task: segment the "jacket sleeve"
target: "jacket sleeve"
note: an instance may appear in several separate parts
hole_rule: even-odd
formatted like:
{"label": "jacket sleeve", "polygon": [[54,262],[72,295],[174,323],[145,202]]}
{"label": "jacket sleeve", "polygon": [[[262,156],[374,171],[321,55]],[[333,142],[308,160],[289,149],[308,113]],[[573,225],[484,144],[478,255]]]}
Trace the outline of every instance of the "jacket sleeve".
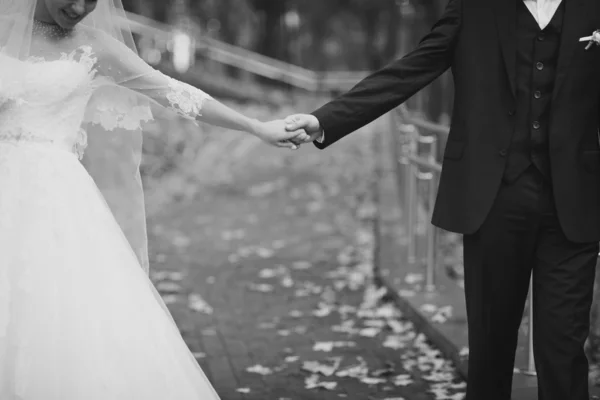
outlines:
{"label": "jacket sleeve", "polygon": [[414,50],[364,79],[348,92],[318,109],[312,113],[319,121],[325,133],[323,143],[313,142],[320,150],[325,148],[398,106],[450,68],[456,43],[461,28],[462,0],[449,0],[445,12]]}

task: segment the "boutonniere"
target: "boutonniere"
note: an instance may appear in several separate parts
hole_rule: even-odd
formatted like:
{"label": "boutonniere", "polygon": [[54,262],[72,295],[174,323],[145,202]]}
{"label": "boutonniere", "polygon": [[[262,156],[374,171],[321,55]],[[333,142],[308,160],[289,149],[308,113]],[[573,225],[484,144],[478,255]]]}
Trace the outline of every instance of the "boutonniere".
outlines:
{"label": "boutonniere", "polygon": [[580,38],[579,42],[588,42],[588,44],[585,49],[585,50],[589,50],[594,44],[596,45],[600,45],[600,30],[597,30],[590,36]]}

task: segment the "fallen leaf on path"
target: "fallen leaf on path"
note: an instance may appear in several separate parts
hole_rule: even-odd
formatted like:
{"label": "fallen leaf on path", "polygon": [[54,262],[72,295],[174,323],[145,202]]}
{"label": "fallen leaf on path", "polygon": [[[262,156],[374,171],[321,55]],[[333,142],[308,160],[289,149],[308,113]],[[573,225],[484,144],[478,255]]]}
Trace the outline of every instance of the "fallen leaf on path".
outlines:
{"label": "fallen leaf on path", "polygon": [[312,268],[312,264],[310,262],[306,261],[297,261],[292,264],[292,268],[296,270],[306,270]]}
{"label": "fallen leaf on path", "polygon": [[280,249],[284,248],[287,242],[284,240],[277,240],[273,242],[272,241],[271,247],[274,249]]}
{"label": "fallen leaf on path", "polygon": [[191,239],[188,237],[183,235],[173,236],[172,242],[173,246],[177,247],[178,248],[184,248],[188,247],[191,243]]}
{"label": "fallen leaf on path", "polygon": [[312,314],[313,316],[321,318],[325,317],[329,315],[333,312],[334,308],[323,303],[320,303],[318,309],[313,311]]}
{"label": "fallen leaf on path", "polygon": [[403,375],[397,375],[393,380],[393,384],[396,386],[406,386],[410,385],[414,383],[414,381],[410,375],[406,374],[401,374]]}
{"label": "fallen leaf on path", "polygon": [[248,288],[253,291],[265,293],[273,292],[274,290],[274,286],[269,284],[262,284],[248,283]]}
{"label": "fallen leaf on path", "polygon": [[258,323],[258,328],[261,329],[272,329],[276,327],[277,325],[277,323],[275,322],[264,322],[259,324]]}
{"label": "fallen leaf on path", "polygon": [[269,258],[273,257],[274,253],[274,251],[270,249],[264,248],[259,248],[256,250],[256,254],[262,258]]}
{"label": "fallen leaf on path", "polygon": [[434,313],[437,311],[438,307],[432,304],[425,304],[420,307],[421,311],[428,313]]}
{"label": "fallen leaf on path", "polygon": [[306,371],[310,372],[314,374],[321,374],[325,376],[332,376],[339,367],[341,363],[342,359],[341,357],[333,357],[329,359],[332,361],[332,365],[323,364],[316,361],[305,361],[303,364],[302,369]]}
{"label": "fallen leaf on path", "polygon": [[286,277],[282,278],[281,283],[282,287],[289,288],[293,287],[294,285],[294,280],[289,276],[284,276]]}
{"label": "fallen leaf on path", "polygon": [[183,289],[181,285],[177,283],[168,281],[164,281],[160,282],[155,286],[157,291],[161,292],[162,293],[180,293],[184,290]]}
{"label": "fallen leaf on path", "polygon": [[265,367],[261,365],[255,365],[250,367],[249,367],[245,370],[250,373],[255,373],[257,374],[266,376],[267,375],[271,375],[273,372],[271,368]]}
{"label": "fallen leaf on path", "polygon": [[452,306],[444,306],[446,307],[441,307],[437,309],[436,313],[431,317],[431,321],[433,322],[440,323],[445,323],[452,315]]}
{"label": "fallen leaf on path", "polygon": [[162,298],[164,303],[167,304],[167,305],[176,303],[178,300],[179,299],[177,295],[169,294],[167,295],[163,295]]}
{"label": "fallen leaf on path", "polygon": [[383,344],[384,347],[391,348],[395,350],[401,349],[405,347],[406,347],[406,343],[403,341],[401,336],[393,335],[389,335],[391,336],[388,336]]}
{"label": "fallen leaf on path", "polygon": [[397,292],[400,297],[413,297],[417,294],[416,293],[414,290],[410,290],[402,289]]}
{"label": "fallen leaf on path", "polygon": [[217,335],[217,331],[213,328],[209,328],[201,331],[201,334],[207,336],[215,336]]}
{"label": "fallen leaf on path", "polygon": [[248,195],[252,197],[263,197],[281,189],[285,187],[287,183],[287,179],[282,178],[271,182],[267,182],[252,186],[248,191]]}
{"label": "fallen leaf on path", "polygon": [[384,320],[365,320],[364,322],[363,320],[363,324],[368,327],[379,328],[384,328],[387,324],[388,323]]}
{"label": "fallen leaf on path", "polygon": [[307,389],[311,389],[322,388],[328,390],[334,390],[337,386],[337,382],[323,382],[319,381],[319,376],[317,375],[311,375],[311,376],[305,379],[305,388]]}
{"label": "fallen leaf on path", "polygon": [[381,331],[381,329],[379,328],[364,328],[366,329],[361,329],[359,333],[360,336],[369,337],[374,337],[378,335]]}
{"label": "fallen leaf on path", "polygon": [[357,343],[353,342],[341,341],[337,341],[335,342],[319,342],[315,343],[313,347],[313,351],[317,351],[330,352],[335,348],[350,347],[355,347]]}
{"label": "fallen leaf on path", "polygon": [[325,303],[332,304],[336,302],[336,293],[331,287],[327,286],[323,291],[321,295],[321,298]]}
{"label": "fallen leaf on path", "polygon": [[360,378],[360,381],[368,385],[375,385],[380,384],[387,383],[387,380],[382,378],[368,377],[362,377],[364,378]]}
{"label": "fallen leaf on path", "polygon": [[184,279],[184,275],[182,272],[176,271],[151,271],[151,275],[152,279],[158,281],[163,280],[180,281]]}
{"label": "fallen leaf on path", "polygon": [[188,307],[195,312],[199,312],[204,313],[209,315],[213,314],[213,308],[198,294],[193,293],[188,296]]}
{"label": "fallen leaf on path", "polygon": [[410,285],[416,284],[424,281],[424,276],[423,274],[411,273],[412,274],[407,274],[404,279],[405,282]]}

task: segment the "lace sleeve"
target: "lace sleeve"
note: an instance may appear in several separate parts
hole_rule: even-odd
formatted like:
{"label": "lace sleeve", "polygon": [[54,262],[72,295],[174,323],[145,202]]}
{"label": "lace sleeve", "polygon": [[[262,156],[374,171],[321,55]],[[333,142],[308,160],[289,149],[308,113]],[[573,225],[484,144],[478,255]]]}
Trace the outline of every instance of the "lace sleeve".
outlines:
{"label": "lace sleeve", "polygon": [[[151,102],[180,116],[196,121],[202,114],[202,108],[206,101],[213,98],[201,90],[172,78],[153,68],[131,50],[122,44],[109,38],[100,37],[96,42],[96,51],[98,55],[97,71],[101,80],[106,80],[122,88],[131,90],[141,95]],[[129,124],[133,123],[132,119],[148,120],[150,112],[139,108],[122,107],[118,102],[113,102],[109,111],[115,115],[121,115]]]}
{"label": "lace sleeve", "polygon": [[[166,107],[171,110],[182,116],[195,119],[202,115],[202,109],[205,101],[211,99],[209,95],[202,91],[188,84],[181,82],[170,77],[166,77],[168,84],[168,89],[163,98],[167,100]],[[154,99],[160,102],[162,95],[157,98]]]}

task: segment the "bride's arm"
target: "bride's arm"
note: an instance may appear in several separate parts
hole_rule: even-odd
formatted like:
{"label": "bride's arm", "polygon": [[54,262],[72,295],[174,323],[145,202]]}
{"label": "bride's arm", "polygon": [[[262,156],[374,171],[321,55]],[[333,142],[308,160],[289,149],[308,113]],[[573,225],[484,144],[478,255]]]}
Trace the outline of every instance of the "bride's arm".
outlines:
{"label": "bride's arm", "polygon": [[248,132],[271,144],[281,147],[296,148],[288,139],[307,140],[305,131],[287,132],[283,121],[262,122],[244,115],[222,104],[203,91],[190,85],[172,78],[153,68],[123,44],[109,37],[100,36],[95,45],[97,72],[104,77],[118,85],[135,91],[145,96],[161,106],[178,114],[183,117],[233,130]]}

